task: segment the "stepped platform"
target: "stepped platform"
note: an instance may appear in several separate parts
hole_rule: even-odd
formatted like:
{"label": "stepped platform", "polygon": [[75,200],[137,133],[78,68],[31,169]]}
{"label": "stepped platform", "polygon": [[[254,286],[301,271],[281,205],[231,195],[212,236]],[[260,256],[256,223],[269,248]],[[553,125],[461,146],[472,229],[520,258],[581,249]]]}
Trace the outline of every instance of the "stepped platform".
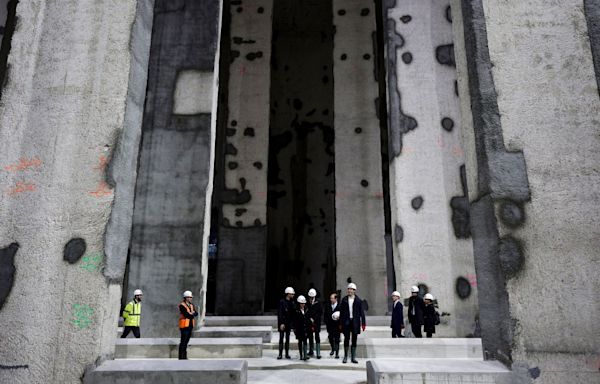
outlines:
{"label": "stepped platform", "polygon": [[247,384],[247,362],[242,360],[170,360],[112,360],[106,361],[93,370],[86,373],[83,379],[83,384],[112,384],[119,383],[142,384],[160,384],[167,383],[190,384],[211,384],[215,383],[226,384]]}
{"label": "stepped platform", "polygon": [[193,338],[218,338],[222,337],[229,338],[261,338],[264,343],[270,342],[272,338],[273,328],[269,326],[206,326],[201,328],[193,333]]}
{"label": "stepped platform", "polygon": [[[262,357],[263,340],[260,338],[191,338],[187,348],[189,358],[258,358]],[[178,357],[179,338],[127,338],[127,339],[116,339],[115,358],[120,359],[145,358],[162,359]]]}

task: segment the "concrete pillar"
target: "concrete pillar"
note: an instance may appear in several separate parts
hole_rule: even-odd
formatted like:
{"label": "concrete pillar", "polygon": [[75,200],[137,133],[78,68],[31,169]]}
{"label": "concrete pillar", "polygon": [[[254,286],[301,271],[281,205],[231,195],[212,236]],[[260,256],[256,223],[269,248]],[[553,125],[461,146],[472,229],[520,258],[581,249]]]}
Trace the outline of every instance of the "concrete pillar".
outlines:
{"label": "concrete pillar", "polygon": [[152,1],[125,0],[117,2],[99,0],[91,2],[71,1],[52,2],[38,1],[19,2],[17,9],[18,25],[12,39],[12,48],[8,58],[9,70],[0,108],[0,228],[0,361],[0,382],[21,383],[52,383],[79,382],[86,366],[113,353],[121,289],[132,217],[133,194],[152,24]]}
{"label": "concrete pillar", "polygon": [[436,331],[438,336],[466,336],[475,334],[477,309],[476,283],[469,223],[469,213],[464,155],[461,133],[461,117],[455,67],[451,9],[449,0],[416,1],[388,1],[384,10],[387,38],[388,102],[390,137],[390,177],[392,220],[394,228],[395,265],[398,289],[408,297],[411,285],[423,285],[437,299],[440,313],[449,312]]}
{"label": "concrete pillar", "polygon": [[146,97],[139,171],[137,182],[130,254],[127,297],[131,301],[133,289],[140,288],[144,291],[144,314],[141,326],[142,335],[148,337],[176,336],[178,332],[176,325],[177,314],[176,306],[184,290],[192,290],[198,304],[204,308],[207,272],[207,245],[209,214],[206,210],[211,198],[214,139],[212,124],[215,61],[219,34],[220,2],[216,0],[194,1],[168,1],[158,0],[155,7],[155,18],[149,68],[148,91]]}
{"label": "concrete pillar", "polygon": [[379,95],[374,51],[376,23],[374,3],[355,0],[333,0],[334,24],[336,28],[334,43],[335,148],[336,230],[337,286],[345,294],[348,277],[358,285],[357,295],[368,302],[369,308],[368,314],[384,314],[387,310],[388,291],[386,273],[385,236],[383,204],[380,125],[377,115],[377,99]]}
{"label": "concrete pillar", "polygon": [[456,50],[462,89],[469,92],[470,97],[461,99],[463,114],[472,113],[473,133],[468,133],[467,156],[475,167],[468,167],[475,258],[479,288],[482,336],[487,355],[504,361],[522,374],[523,382],[536,381],[547,383],[588,383],[598,379],[598,343],[600,307],[596,298],[599,289],[598,264],[600,206],[597,191],[600,184],[597,168],[600,158],[597,117],[600,112],[596,72],[593,63],[598,25],[592,21],[597,15],[595,7],[580,0],[558,1],[474,1],[462,2],[465,48]]}
{"label": "concrete pillar", "polygon": [[[272,1],[250,0],[240,4],[232,1],[227,11],[229,23],[225,25],[229,38],[228,46],[230,61],[228,71],[227,100],[225,106],[224,121],[220,122],[221,136],[225,130],[221,153],[222,158],[220,180],[222,187],[217,197],[221,202],[222,217],[218,231],[218,253],[216,261],[216,277],[215,309],[218,314],[261,314],[263,309],[266,261],[267,187],[267,177],[269,134],[269,104]],[[244,293],[244,299],[240,301],[240,292]]]}

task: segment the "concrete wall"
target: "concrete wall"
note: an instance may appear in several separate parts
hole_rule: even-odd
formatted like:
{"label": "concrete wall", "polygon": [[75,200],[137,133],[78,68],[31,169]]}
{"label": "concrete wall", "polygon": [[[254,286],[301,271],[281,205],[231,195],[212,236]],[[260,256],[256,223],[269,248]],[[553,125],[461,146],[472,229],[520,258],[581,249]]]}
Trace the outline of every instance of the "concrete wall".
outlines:
{"label": "concrete wall", "polygon": [[438,302],[440,312],[447,312],[442,324],[437,330],[437,335],[454,336],[475,335],[477,319],[477,284],[474,270],[472,244],[470,237],[468,204],[464,153],[461,134],[461,117],[455,67],[451,9],[449,0],[419,1],[386,1],[384,9],[387,36],[388,106],[390,137],[390,178],[392,218],[394,229],[394,262],[398,289],[406,296],[410,296],[410,286],[418,285],[435,296]]}
{"label": "concrete wall", "polygon": [[124,271],[131,219],[134,185],[152,20],[152,1],[122,1],[117,3],[99,0],[94,2],[64,1],[59,3],[39,1],[20,2],[17,8],[18,21],[8,62],[10,69],[0,107],[0,221],[0,340],[0,382],[23,383],[51,383],[78,382],[86,366],[95,362],[97,358],[112,354],[121,293],[120,282]]}
{"label": "concrete wall", "polygon": [[212,170],[211,154],[214,146],[214,136],[211,131],[211,115],[213,100],[213,74],[218,41],[220,10],[219,1],[181,1],[157,1],[149,68],[148,88],[146,99],[138,180],[137,180],[128,277],[128,297],[132,297],[132,291],[137,288],[144,290],[144,312],[149,315],[142,317],[141,332],[145,337],[174,336],[179,332],[174,322],[178,313],[173,309],[180,299],[184,290],[192,290],[200,307],[204,306],[207,261],[205,243],[209,233],[205,233],[206,207],[210,197],[209,187]]}
{"label": "concrete wall", "polygon": [[467,133],[469,158],[476,159],[477,167],[468,167],[472,204],[472,225],[480,298],[481,324],[487,355],[512,363],[513,370],[523,372],[523,383],[535,378],[534,383],[590,383],[598,378],[598,344],[600,307],[594,295],[598,292],[599,206],[598,187],[600,179],[596,168],[599,160],[598,123],[596,119],[600,106],[589,35],[593,37],[594,30],[588,30],[582,0],[565,1],[507,1],[503,2],[483,1],[463,2],[465,50],[456,49],[461,79],[468,80],[469,102],[463,103],[463,111],[473,110],[474,136]]}
{"label": "concrete wall", "polygon": [[337,287],[345,294],[349,278],[358,285],[357,295],[368,302],[370,315],[383,314],[387,311],[388,289],[386,266],[383,192],[380,126],[377,114],[379,93],[374,45],[376,41],[376,13],[374,3],[363,1],[333,0],[333,15],[335,28],[333,56],[334,62],[335,120],[335,187],[336,195],[335,208],[336,256],[337,264],[336,273]]}

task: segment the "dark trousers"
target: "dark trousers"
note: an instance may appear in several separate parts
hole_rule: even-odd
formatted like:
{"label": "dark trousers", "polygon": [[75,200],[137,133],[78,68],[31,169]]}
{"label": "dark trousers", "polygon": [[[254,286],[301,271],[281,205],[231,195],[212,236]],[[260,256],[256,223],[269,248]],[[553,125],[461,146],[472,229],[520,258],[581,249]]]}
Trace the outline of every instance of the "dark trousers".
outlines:
{"label": "dark trousers", "polygon": [[188,327],[186,328],[180,329],[181,337],[179,347],[179,353],[178,357],[180,360],[183,359],[187,359],[187,347],[190,339],[192,335],[193,327]]}
{"label": "dark trousers", "polygon": [[411,324],[411,327],[413,335],[417,338],[422,338],[421,327],[423,326],[415,324]]}
{"label": "dark trousers", "polygon": [[279,356],[281,356],[283,351],[284,345],[284,336],[285,338],[285,350],[286,356],[289,356],[289,347],[290,337],[291,327],[290,325],[286,325],[286,329],[283,331],[279,331]]}
{"label": "dark trousers", "polygon": [[340,332],[338,331],[333,331],[335,332],[328,333],[328,337],[332,350],[331,354],[332,354],[339,351],[340,337]]}
{"label": "dark trousers", "polygon": [[356,347],[357,339],[357,334],[349,327],[345,329],[344,330],[344,348],[347,349],[349,345],[350,341],[350,333],[351,335],[352,347]]}
{"label": "dark trousers", "polygon": [[400,338],[404,337],[401,333],[401,327],[396,327],[398,328],[392,328],[392,338]]}
{"label": "dark trousers", "polygon": [[139,327],[135,326],[125,326],[123,332],[121,336],[121,338],[126,338],[130,332],[133,332],[135,338],[140,338],[140,331]]}
{"label": "dark trousers", "polygon": [[428,338],[432,338],[432,333],[430,332],[426,332],[426,337]]}

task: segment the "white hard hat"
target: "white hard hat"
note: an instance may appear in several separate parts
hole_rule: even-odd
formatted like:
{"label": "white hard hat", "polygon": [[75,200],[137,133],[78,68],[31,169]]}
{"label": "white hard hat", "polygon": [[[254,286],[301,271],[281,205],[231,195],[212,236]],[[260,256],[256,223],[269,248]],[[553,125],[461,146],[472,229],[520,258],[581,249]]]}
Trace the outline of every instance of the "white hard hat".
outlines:
{"label": "white hard hat", "polygon": [[432,294],[428,293],[426,295],[425,293],[424,299],[433,300],[434,300],[434,298]]}
{"label": "white hard hat", "polygon": [[308,296],[311,297],[316,297],[317,292],[316,291],[314,288],[311,288],[308,292]]}
{"label": "white hard hat", "polygon": [[339,320],[340,316],[340,311],[335,311],[334,313],[333,311],[331,318],[335,321]]}
{"label": "white hard hat", "polygon": [[141,295],[143,295],[142,290],[138,289],[137,288],[134,292],[134,296]]}
{"label": "white hard hat", "polygon": [[395,296],[400,297],[400,293],[397,291],[393,291],[395,292],[392,292],[391,296]]}
{"label": "white hard hat", "polygon": [[189,291],[185,291],[183,294],[183,296],[184,298],[189,297],[193,297],[192,292],[188,290]]}
{"label": "white hard hat", "polygon": [[414,293],[415,293],[419,292],[419,288],[416,286],[412,286],[411,288],[411,292]]}
{"label": "white hard hat", "polygon": [[285,294],[295,294],[295,292],[293,288],[291,287],[287,287],[285,290]]}
{"label": "white hard hat", "polygon": [[349,283],[347,287],[348,289],[352,289],[356,290],[357,288],[356,284],[352,283]]}
{"label": "white hard hat", "polygon": [[299,295],[301,296],[298,296],[297,301],[299,303],[303,303],[305,304],[306,303],[306,299],[303,295]]}

